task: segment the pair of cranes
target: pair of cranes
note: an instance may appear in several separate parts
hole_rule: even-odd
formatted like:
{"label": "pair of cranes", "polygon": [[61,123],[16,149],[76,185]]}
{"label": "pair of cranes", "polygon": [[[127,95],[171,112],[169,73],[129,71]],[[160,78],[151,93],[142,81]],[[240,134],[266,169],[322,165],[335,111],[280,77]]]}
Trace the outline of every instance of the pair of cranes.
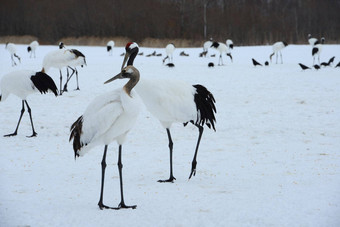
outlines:
{"label": "pair of cranes", "polygon": [[[182,82],[184,81],[162,80],[154,81],[141,78],[138,70],[133,65],[134,60],[138,53],[139,49],[138,44],[133,42],[126,45],[126,53],[121,68],[121,72],[104,83],[108,83],[118,79],[130,79],[123,87],[99,96],[92,101],[83,114],[72,124],[71,129],[70,141],[73,140],[73,146],[75,157],[83,155],[94,147],[100,145],[104,145],[104,151],[101,164],[102,168],[101,189],[100,198],[98,205],[100,209],[109,208],[115,209],[126,208],[136,208],[136,206],[127,206],[124,201],[122,171],[123,166],[121,161],[122,153],[122,146],[128,133],[135,123],[140,107],[141,99],[152,114],[159,119],[162,125],[166,130],[169,142],[170,164],[170,175],[168,179],[164,180],[159,180],[159,182],[172,182],[177,179],[174,177],[172,161],[173,151],[173,143],[170,131],[171,125],[176,122],[184,123],[184,127],[189,121],[198,128],[199,133],[190,172],[189,179],[196,174],[198,148],[204,131],[204,125],[215,130],[215,124],[216,120],[215,115],[216,111],[214,95],[201,84],[192,85]],[[24,106],[24,102],[29,107],[26,100],[27,95],[38,90],[44,93],[49,89],[57,96],[57,88],[53,81],[48,75],[43,72],[39,72],[33,77],[34,72],[24,72],[18,71],[4,76],[0,83],[3,101],[11,92],[21,98]],[[113,208],[103,204],[103,192],[105,176],[106,162],[106,157],[108,146],[113,141],[117,142],[119,146],[118,155],[118,167],[120,179],[121,201],[117,208]],[[30,109],[29,110],[33,132],[32,136],[36,136],[33,125]],[[20,95],[17,91],[24,88],[25,92]],[[5,136],[13,136],[17,133],[17,128],[15,132]],[[23,112],[22,112],[17,127],[18,128]],[[12,79],[14,77],[18,78],[16,80]]]}
{"label": "pair of cranes", "polygon": [[[124,202],[122,171],[123,166],[121,161],[122,147],[127,134],[133,126],[136,120],[140,105],[140,99],[143,101],[147,108],[161,123],[167,132],[169,142],[170,162],[170,179],[162,180],[158,182],[172,182],[176,179],[173,174],[172,158],[173,154],[173,142],[171,137],[170,128],[173,123],[180,122],[186,124],[190,122],[199,128],[199,134],[194,156],[192,163],[192,167],[189,179],[196,173],[197,157],[198,150],[203,131],[205,125],[215,130],[215,100],[212,94],[203,86],[198,84],[194,85],[187,84],[182,81],[166,80],[162,80],[154,81],[140,78],[140,73],[133,65],[134,60],[138,53],[139,49],[138,43],[130,42],[125,46],[126,52],[122,66],[121,72],[104,83],[108,83],[118,79],[129,79],[122,89],[117,89],[102,95],[94,99],[89,105],[82,116],[81,116],[72,124],[71,129],[70,141],[73,140],[73,146],[76,157],[83,155],[95,146],[100,145],[104,145],[104,151],[101,164],[102,168],[101,189],[98,205],[100,209],[107,209],[136,208],[136,205],[128,206]],[[103,192],[105,177],[106,161],[106,157],[108,146],[112,141],[116,141],[119,147],[118,154],[118,167],[120,179],[121,201],[118,207],[113,208],[103,204]]]}

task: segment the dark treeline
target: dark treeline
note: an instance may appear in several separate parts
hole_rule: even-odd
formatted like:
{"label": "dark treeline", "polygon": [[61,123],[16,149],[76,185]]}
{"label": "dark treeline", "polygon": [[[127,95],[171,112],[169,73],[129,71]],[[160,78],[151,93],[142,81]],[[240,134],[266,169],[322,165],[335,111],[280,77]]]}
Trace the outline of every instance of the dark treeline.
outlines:
{"label": "dark treeline", "polygon": [[[105,37],[127,37],[137,41],[147,38],[170,39],[185,39],[202,41],[211,37],[217,40],[224,41],[229,38],[239,45],[248,45],[272,43],[279,40],[285,40],[289,43],[306,43],[309,32],[318,39],[323,35],[328,43],[338,43],[340,35],[340,0],[95,0],[59,0],[55,1],[41,0],[2,0],[0,10],[0,36],[15,35],[29,35],[36,36],[42,43],[53,43],[65,37],[80,37],[84,36]],[[206,8],[206,38],[204,32],[204,8]]]}

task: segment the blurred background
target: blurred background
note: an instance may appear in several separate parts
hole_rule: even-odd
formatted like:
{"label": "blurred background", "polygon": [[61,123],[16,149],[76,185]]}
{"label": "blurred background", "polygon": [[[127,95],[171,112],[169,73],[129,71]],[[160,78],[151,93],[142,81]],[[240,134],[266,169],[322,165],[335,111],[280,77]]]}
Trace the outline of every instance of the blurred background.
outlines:
{"label": "blurred background", "polygon": [[66,43],[71,43],[75,45],[105,45],[109,39],[114,39],[117,46],[122,45],[131,40],[139,42],[142,46],[163,47],[170,41],[175,42],[177,47],[190,47],[201,46],[202,42],[210,38],[223,42],[227,39],[232,39],[236,45],[262,45],[271,44],[282,39],[289,43],[307,44],[307,35],[311,34],[316,38],[325,37],[327,44],[340,43],[340,0],[95,0],[60,0],[56,1],[42,0],[1,0],[0,15],[0,42],[28,43],[36,39],[42,44],[55,44],[62,40]]}

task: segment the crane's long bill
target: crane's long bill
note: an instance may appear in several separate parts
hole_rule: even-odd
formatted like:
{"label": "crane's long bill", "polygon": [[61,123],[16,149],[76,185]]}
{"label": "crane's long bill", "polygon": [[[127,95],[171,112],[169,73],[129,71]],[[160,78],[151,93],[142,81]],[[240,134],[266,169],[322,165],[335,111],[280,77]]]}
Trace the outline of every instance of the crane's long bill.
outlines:
{"label": "crane's long bill", "polygon": [[109,83],[117,79],[123,78],[121,77],[122,75],[122,73],[120,73],[118,74],[105,82],[103,83],[105,84]]}
{"label": "crane's long bill", "polygon": [[123,63],[121,69],[123,69],[126,62],[130,56],[130,53],[128,52],[126,52]]}

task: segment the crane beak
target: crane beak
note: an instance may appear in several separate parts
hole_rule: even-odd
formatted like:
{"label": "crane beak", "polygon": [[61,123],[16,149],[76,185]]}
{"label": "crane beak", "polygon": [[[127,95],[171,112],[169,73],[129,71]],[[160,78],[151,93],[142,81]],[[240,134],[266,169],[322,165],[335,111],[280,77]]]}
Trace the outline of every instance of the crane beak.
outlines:
{"label": "crane beak", "polygon": [[127,53],[125,54],[123,63],[121,69],[123,69],[126,62],[130,56],[130,53],[129,52],[125,52]]}
{"label": "crane beak", "polygon": [[120,73],[118,74],[105,82],[103,83],[105,84],[109,83],[117,79],[122,79],[123,77],[122,78],[122,73]]}

